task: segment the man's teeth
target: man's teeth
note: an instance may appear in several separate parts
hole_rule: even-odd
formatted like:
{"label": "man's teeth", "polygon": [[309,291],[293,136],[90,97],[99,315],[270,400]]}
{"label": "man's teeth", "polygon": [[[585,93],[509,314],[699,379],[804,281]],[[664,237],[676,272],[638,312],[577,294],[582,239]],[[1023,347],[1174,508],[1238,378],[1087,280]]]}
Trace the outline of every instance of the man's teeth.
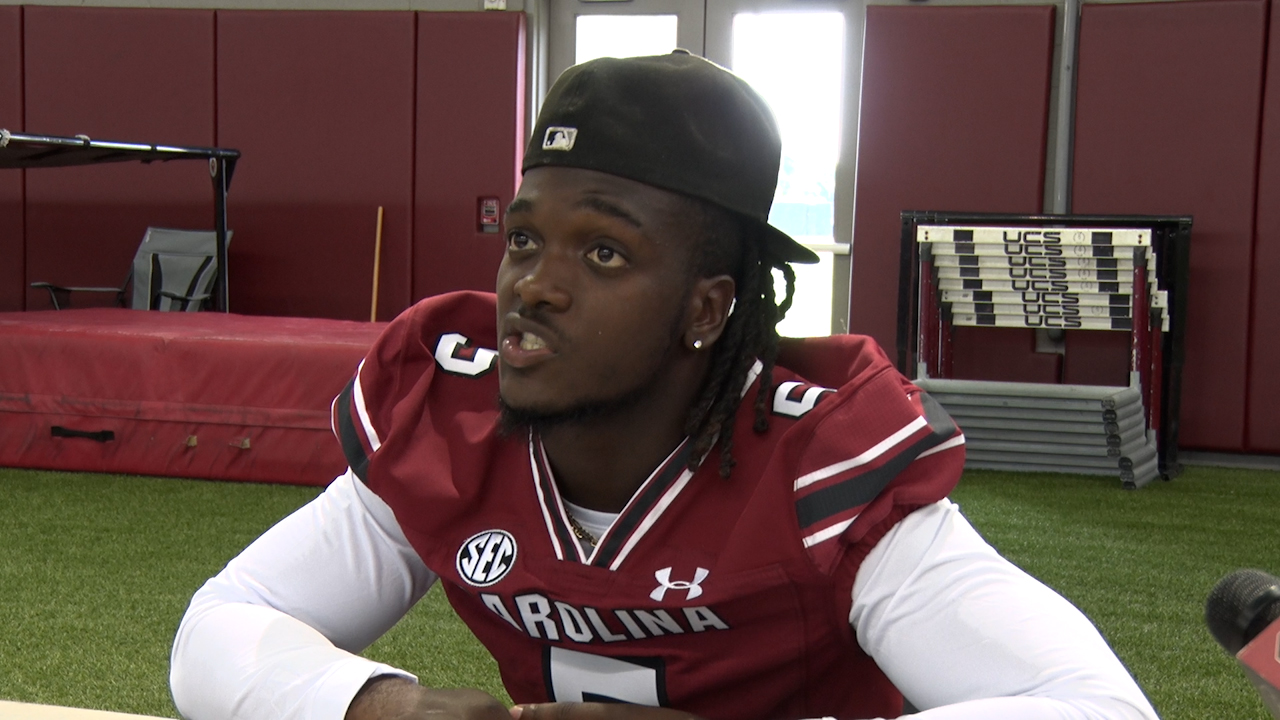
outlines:
{"label": "man's teeth", "polygon": [[536,335],[527,332],[521,334],[520,343],[521,350],[537,350],[547,348],[546,344],[543,339]]}

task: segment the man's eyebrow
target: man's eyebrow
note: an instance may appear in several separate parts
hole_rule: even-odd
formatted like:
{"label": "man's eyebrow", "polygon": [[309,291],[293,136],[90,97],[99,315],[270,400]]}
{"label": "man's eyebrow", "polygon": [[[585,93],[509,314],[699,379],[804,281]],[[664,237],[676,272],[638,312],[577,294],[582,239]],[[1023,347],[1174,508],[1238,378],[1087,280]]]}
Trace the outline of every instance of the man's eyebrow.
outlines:
{"label": "man's eyebrow", "polygon": [[574,207],[590,209],[622,220],[637,228],[643,228],[642,223],[632,214],[622,207],[603,198],[591,194],[575,202]]}
{"label": "man's eyebrow", "polygon": [[532,201],[526,198],[517,198],[510,203],[506,209],[505,214],[519,213],[532,211],[534,205]]}

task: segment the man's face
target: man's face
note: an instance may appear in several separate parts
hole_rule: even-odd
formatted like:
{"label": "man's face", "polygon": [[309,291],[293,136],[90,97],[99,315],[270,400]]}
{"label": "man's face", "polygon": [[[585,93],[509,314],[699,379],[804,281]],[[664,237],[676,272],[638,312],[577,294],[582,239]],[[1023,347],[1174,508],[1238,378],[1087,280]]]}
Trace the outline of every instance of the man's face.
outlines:
{"label": "man's face", "polygon": [[589,170],[545,167],[529,170],[506,215],[507,247],[497,278],[498,337],[501,399],[517,418],[547,421],[596,417],[622,410],[659,387],[666,366],[680,353],[690,286],[692,250],[681,226],[683,203],[678,196],[640,183]]}

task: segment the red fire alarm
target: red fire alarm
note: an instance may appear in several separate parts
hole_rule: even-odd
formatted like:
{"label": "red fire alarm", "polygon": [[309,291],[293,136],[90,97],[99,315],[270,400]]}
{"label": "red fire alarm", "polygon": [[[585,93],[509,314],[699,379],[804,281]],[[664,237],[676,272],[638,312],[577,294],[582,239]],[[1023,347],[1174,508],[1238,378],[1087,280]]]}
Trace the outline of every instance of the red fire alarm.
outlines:
{"label": "red fire alarm", "polygon": [[485,233],[499,233],[499,198],[495,197],[480,197],[478,200],[478,231]]}

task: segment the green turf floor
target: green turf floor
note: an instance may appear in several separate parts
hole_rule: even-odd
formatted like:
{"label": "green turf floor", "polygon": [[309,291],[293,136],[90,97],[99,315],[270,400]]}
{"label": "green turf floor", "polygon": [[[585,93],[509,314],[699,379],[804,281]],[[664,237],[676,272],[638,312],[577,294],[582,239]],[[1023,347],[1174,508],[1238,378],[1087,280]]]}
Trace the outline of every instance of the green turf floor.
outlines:
{"label": "green turf floor", "polygon": [[[194,589],[264,529],[318,492],[309,488],[0,469],[0,699],[90,707],[173,717],[167,689],[168,652],[174,630]],[[1220,577],[1241,566],[1280,571],[1280,534],[1274,512],[1280,505],[1280,473],[1190,467],[1182,478],[1131,492],[1120,490],[1116,481],[1067,476],[969,472],[954,497],[981,532],[1007,556],[1063,593],[1092,617],[1145,689],[1165,720],[1262,720],[1268,716],[1246,680],[1204,629],[1203,604],[1208,591]],[[425,683],[441,686],[476,686],[502,696],[493,663],[433,590],[426,600],[365,654],[419,673]]]}

